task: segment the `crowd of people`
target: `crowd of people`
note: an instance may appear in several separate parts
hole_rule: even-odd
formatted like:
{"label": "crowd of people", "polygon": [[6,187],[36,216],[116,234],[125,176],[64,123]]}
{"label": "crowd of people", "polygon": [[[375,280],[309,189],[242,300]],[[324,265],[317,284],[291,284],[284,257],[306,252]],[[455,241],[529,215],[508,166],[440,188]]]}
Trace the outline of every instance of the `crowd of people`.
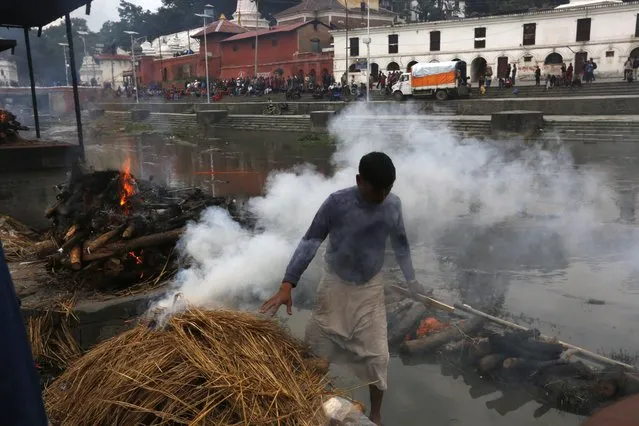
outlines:
{"label": "crowd of people", "polygon": [[[341,99],[346,91],[351,95],[362,97],[368,89],[390,93],[394,84],[398,82],[402,74],[400,70],[381,71],[372,74],[369,80],[369,87],[360,79],[356,79],[357,73],[351,71],[349,79],[344,75],[336,80],[333,74],[326,72],[319,76],[312,73],[305,75],[301,73],[285,77],[281,74],[212,80],[210,82],[210,94],[212,99],[216,101],[228,96],[261,96],[279,93],[286,93],[294,98],[308,92],[317,98],[327,96],[332,99]],[[577,73],[572,63],[561,65],[560,72],[549,72],[545,74],[544,87],[548,89],[556,87],[578,87],[585,83],[590,83],[596,81],[595,72],[598,66],[591,57],[582,67],[581,71]],[[180,84],[161,85],[153,84],[139,88],[141,97],[163,97],[167,100],[178,100],[188,97],[207,97],[206,82],[201,79],[196,79]],[[512,63],[495,76],[491,65],[487,65],[478,77],[479,92],[484,94],[495,82],[500,89],[513,88],[517,83],[518,71],[517,64]],[[624,64],[623,79],[630,82],[636,80],[639,67],[639,58],[630,57]],[[135,97],[135,88],[130,84],[117,89],[116,96]],[[542,85],[542,69],[536,65],[534,75],[536,87]]]}
{"label": "crowd of people", "polygon": [[[306,92],[314,93],[318,90],[326,91],[336,81],[331,73],[325,73],[317,78],[313,73],[305,76],[300,74],[287,77],[276,74],[268,76],[258,76],[211,80],[209,82],[209,92],[212,99],[219,100],[226,96],[261,96],[273,93],[289,93],[300,94]],[[143,87],[138,87],[139,95],[143,97],[163,97],[167,100],[178,100],[188,97],[207,97],[206,81],[199,78],[179,84],[162,85],[153,83]],[[124,88],[120,87],[116,90],[116,95],[130,97],[135,96],[135,87],[128,83]]]}
{"label": "crowd of people", "polygon": [[[595,72],[597,65],[591,57],[583,66],[581,72],[576,73],[572,62],[567,66],[563,63],[560,69],[560,73],[556,73],[550,72],[546,74],[545,81],[545,88],[548,89],[555,87],[580,87],[584,83],[590,83],[596,81]],[[500,89],[509,88],[516,86],[518,70],[516,64],[508,64],[504,73],[497,77],[497,81]],[[480,93],[485,93],[486,89],[491,86],[493,79],[493,71],[491,66],[487,65],[483,73],[479,75],[478,82],[479,80]],[[542,69],[537,65],[534,72],[535,86],[541,86],[542,80]],[[627,74],[624,75],[624,81],[632,72],[632,68],[628,69],[631,59],[634,66],[635,62],[633,58],[629,58],[625,69]],[[636,67],[633,72],[636,74]],[[636,64],[639,65],[639,60]]]}
{"label": "crowd of people", "polygon": [[624,64],[624,73],[623,80],[630,82],[636,81],[639,68],[639,57],[629,57]]}

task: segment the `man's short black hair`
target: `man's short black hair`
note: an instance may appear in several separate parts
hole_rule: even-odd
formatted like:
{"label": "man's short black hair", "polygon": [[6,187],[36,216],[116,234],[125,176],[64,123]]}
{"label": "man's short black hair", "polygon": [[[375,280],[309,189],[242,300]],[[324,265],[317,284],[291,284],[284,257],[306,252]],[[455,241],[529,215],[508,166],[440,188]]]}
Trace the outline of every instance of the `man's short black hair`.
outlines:
{"label": "man's short black hair", "polygon": [[368,182],[376,189],[386,189],[391,187],[394,183],[396,179],[396,172],[395,167],[390,157],[384,153],[380,152],[371,152],[362,157],[359,164],[359,174],[363,180]]}

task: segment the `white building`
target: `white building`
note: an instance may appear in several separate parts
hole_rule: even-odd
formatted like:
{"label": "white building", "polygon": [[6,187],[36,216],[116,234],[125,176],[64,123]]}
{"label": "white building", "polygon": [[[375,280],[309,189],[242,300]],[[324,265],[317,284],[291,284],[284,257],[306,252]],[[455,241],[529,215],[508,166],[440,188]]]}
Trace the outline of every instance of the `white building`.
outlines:
{"label": "white building", "polygon": [[0,86],[7,86],[12,84],[16,84],[19,80],[17,66],[15,62],[0,58]]}
{"label": "white building", "polygon": [[100,66],[96,61],[91,55],[85,55],[82,60],[82,64],[79,70],[80,82],[83,85],[91,85],[91,83],[94,79],[98,86],[102,80],[102,70]]}
{"label": "white building", "polygon": [[257,7],[257,0],[237,0],[236,10],[232,16],[231,22],[245,28],[251,29],[260,28],[269,28],[271,23],[262,17]]}
{"label": "white building", "polygon": [[104,53],[96,55],[94,57],[99,67],[99,74],[96,78],[98,85],[102,86],[108,82],[115,91],[119,87],[124,88],[125,75],[132,73],[132,65],[130,53],[118,48],[116,54],[108,54]]}
{"label": "white building", "polygon": [[199,41],[191,36],[202,30],[202,27],[198,27],[193,29],[176,33],[164,35],[150,41],[145,41],[141,45],[144,55],[154,56],[158,59],[163,59],[172,57],[178,54],[183,54],[189,51],[196,53],[198,53],[200,48]]}
{"label": "white building", "polygon": [[[460,59],[468,62],[472,80],[476,82],[488,63],[492,66],[495,77],[505,75],[508,64],[517,64],[518,78],[527,79],[533,78],[535,68],[539,65],[543,73],[556,72],[562,63],[573,63],[576,72],[580,72],[584,62],[592,58],[598,66],[594,75],[602,77],[622,77],[624,63],[629,56],[639,56],[639,1],[624,3],[613,0],[576,0],[567,7],[529,13],[409,24],[371,28],[371,67],[373,74],[378,70],[406,70],[416,62],[433,62]],[[349,31],[349,65],[352,72],[357,61],[366,57],[366,28]],[[346,46],[345,31],[332,31],[335,46],[334,75],[342,75],[346,68],[346,51],[341,46]]]}

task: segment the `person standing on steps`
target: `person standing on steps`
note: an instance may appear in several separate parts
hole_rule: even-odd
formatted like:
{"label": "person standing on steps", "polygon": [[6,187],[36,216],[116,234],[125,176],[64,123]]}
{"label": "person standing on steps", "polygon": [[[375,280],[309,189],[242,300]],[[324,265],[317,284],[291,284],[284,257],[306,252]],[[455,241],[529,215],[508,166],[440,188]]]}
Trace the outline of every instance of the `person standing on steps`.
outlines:
{"label": "person standing on steps", "polygon": [[516,82],[516,78],[517,70],[516,64],[513,64],[512,69],[512,79],[511,77],[512,82],[512,86],[515,86]]}
{"label": "person standing on steps", "polygon": [[289,264],[278,292],[264,303],[260,311],[274,315],[281,305],[286,305],[288,315],[292,314],[292,292],[325,238],[329,238],[325,259],[324,274],[317,291],[316,304],[306,329],[306,340],[317,357],[327,357],[331,362],[349,364],[361,380],[369,384],[371,405],[370,420],[381,426],[381,409],[384,392],[387,388],[387,372],[389,360],[384,285],[381,270],[384,262],[386,243],[389,237],[397,260],[412,294],[423,293],[423,288],[415,279],[410,249],[404,226],[400,198],[390,193],[397,175],[392,160],[383,152],[371,152],[361,158],[355,186],[335,192],[326,199],[316,214],[309,228],[296,249]]}
{"label": "person standing on steps", "polygon": [[540,85],[541,77],[541,71],[539,66],[536,66],[535,73],[535,82],[537,87],[541,86]]}

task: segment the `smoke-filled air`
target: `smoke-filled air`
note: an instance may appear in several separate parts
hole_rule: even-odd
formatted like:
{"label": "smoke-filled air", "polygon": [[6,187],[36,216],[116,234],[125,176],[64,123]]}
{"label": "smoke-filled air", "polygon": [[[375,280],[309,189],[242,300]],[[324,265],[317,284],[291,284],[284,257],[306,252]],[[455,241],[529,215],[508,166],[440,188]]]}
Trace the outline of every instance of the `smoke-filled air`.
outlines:
{"label": "smoke-filled air", "polygon": [[[497,142],[461,139],[437,121],[424,118],[412,119],[413,107],[404,104],[405,111],[397,111],[398,105],[391,106],[393,119],[388,119],[391,111],[376,107],[372,112],[363,104],[353,106],[336,117],[330,124],[330,134],[336,139],[336,150],[332,160],[336,171],[330,176],[324,176],[308,165],[289,170],[273,172],[269,178],[263,196],[250,200],[249,209],[258,219],[258,232],[252,233],[243,229],[221,209],[208,209],[199,222],[190,224],[179,245],[182,255],[189,260],[189,267],[181,270],[175,280],[174,292],[159,303],[160,307],[171,308],[175,293],[180,292],[186,304],[204,307],[217,307],[233,301],[268,297],[277,289],[293,251],[322,203],[331,192],[354,185],[360,156],[372,151],[384,151],[393,159],[397,172],[397,180],[393,190],[402,200],[406,226],[411,244],[430,244],[438,239],[462,218],[477,227],[485,229],[523,215],[547,217],[543,224],[560,235],[563,245],[590,238],[592,228],[615,204],[614,196],[604,183],[604,178],[593,171],[583,171],[573,166],[570,154],[562,149],[523,147],[521,142]],[[418,270],[423,263],[434,261],[414,251],[412,260]],[[526,239],[520,235],[513,245],[525,249]]]}

